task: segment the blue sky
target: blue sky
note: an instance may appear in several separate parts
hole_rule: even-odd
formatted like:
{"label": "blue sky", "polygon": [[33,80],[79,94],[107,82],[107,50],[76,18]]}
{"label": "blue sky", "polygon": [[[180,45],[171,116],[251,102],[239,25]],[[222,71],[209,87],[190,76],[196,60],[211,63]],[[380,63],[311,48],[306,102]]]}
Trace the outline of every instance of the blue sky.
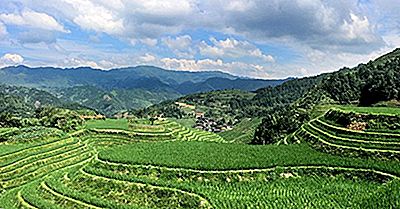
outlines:
{"label": "blue sky", "polygon": [[22,0],[1,0],[0,5],[0,67],[14,65],[70,67],[87,66],[103,69],[142,65],[154,65],[168,69],[197,71],[218,70],[241,76],[264,78],[282,78],[292,76],[300,77],[333,71],[345,66],[350,67],[377,57],[392,50],[400,45],[400,5],[398,0],[216,0],[56,0],[43,1]]}

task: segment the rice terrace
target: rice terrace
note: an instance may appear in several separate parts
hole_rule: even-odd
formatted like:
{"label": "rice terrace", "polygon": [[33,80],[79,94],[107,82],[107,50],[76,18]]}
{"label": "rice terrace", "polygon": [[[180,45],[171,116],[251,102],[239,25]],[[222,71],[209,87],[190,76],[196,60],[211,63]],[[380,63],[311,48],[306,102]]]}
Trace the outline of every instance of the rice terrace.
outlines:
{"label": "rice terrace", "polygon": [[399,0],[94,0],[61,0],[43,1],[21,0],[0,0],[0,209],[170,209],[175,208],[198,209],[400,209],[400,7]]}
{"label": "rice terrace", "polygon": [[[142,119],[112,119],[87,121],[85,128],[58,136],[46,136],[46,130],[36,130],[18,133],[25,140],[27,144],[5,143],[1,145],[1,203],[4,208],[244,208],[250,205],[257,208],[393,208],[399,206],[400,174],[400,129],[377,128],[372,131],[354,131],[341,126],[338,122],[340,117],[345,117],[349,110],[330,109],[327,113],[303,125],[301,129],[286,139],[283,145],[254,146],[229,142],[216,134],[184,127],[167,119],[158,119],[151,125],[150,121]],[[390,121],[394,118],[400,119],[400,110],[392,108],[375,108],[368,114],[364,108],[360,114],[367,114]],[[1,136],[9,135],[14,129],[2,128]],[[358,111],[358,107],[350,111]]]}

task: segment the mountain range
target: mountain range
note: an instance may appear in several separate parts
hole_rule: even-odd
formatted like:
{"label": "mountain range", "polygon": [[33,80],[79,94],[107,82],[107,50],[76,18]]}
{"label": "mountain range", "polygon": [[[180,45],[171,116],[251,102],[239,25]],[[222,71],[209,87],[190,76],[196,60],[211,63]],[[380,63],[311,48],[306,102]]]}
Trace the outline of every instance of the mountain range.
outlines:
{"label": "mountain range", "polygon": [[253,91],[263,87],[280,85],[289,79],[275,80],[265,80],[239,77],[217,71],[200,72],[174,71],[151,66],[143,66],[106,70],[108,71],[86,67],[61,69],[63,68],[43,67],[32,68],[22,65],[20,66],[13,66],[0,69],[0,84],[40,89],[40,90],[48,92],[64,103],[74,103],[88,107],[110,116],[118,112],[132,109],[143,108],[167,100],[175,99],[185,95],[201,92],[228,89],[237,89],[247,91]]}
{"label": "mountain range", "polygon": [[186,96],[173,101],[168,101],[157,104],[144,109],[133,111],[133,114],[141,116],[160,114],[170,117],[184,118],[192,115],[176,106],[175,102],[185,103],[196,107],[198,111],[204,112],[206,116],[218,121],[239,121],[245,118],[263,118],[256,131],[252,143],[259,144],[274,143],[294,132],[305,122],[312,117],[313,112],[318,111],[318,106],[326,104],[330,105],[334,104],[367,106],[400,104],[400,48],[364,64],[360,64],[353,68],[344,68],[332,73],[327,73],[316,76],[289,80],[280,85],[261,88],[251,93],[240,91],[219,91],[200,93]]}

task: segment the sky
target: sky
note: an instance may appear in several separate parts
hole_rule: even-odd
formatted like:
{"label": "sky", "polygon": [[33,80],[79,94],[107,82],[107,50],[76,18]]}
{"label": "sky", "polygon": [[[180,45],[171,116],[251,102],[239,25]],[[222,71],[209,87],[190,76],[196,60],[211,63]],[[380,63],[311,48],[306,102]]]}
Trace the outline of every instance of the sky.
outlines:
{"label": "sky", "polygon": [[400,46],[400,0],[45,0],[0,0],[0,67],[10,66],[14,65],[68,67],[88,66],[104,70],[137,65],[153,65],[167,69],[197,71],[219,70],[239,76],[259,78],[272,78],[303,77],[337,70],[343,67],[352,67],[363,62],[367,62]]}

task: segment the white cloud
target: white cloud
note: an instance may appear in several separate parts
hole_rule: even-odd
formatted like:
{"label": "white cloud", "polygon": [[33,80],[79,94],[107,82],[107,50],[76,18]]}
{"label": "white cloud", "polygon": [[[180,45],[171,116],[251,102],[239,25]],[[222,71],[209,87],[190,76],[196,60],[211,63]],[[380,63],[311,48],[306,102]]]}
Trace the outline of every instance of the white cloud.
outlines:
{"label": "white cloud", "polygon": [[68,57],[63,60],[61,66],[64,67],[89,67],[97,69],[107,70],[115,68],[120,67],[120,66],[113,62],[108,60],[102,60],[96,61],[87,59],[72,57]]}
{"label": "white cloud", "polygon": [[95,61],[87,60],[79,58],[75,58],[71,57],[73,58],[68,58],[64,60],[64,65],[62,66],[69,67],[88,67],[96,68],[96,69],[100,68],[98,64]]}
{"label": "white cloud", "polygon": [[162,39],[162,42],[171,49],[174,50],[184,51],[189,49],[190,46],[191,48],[192,42],[192,38],[188,35],[182,35],[184,36],[179,36],[175,38],[167,37]]}
{"label": "white cloud", "polygon": [[[118,35],[122,33],[124,29],[123,24],[123,20],[115,15],[113,11],[95,3],[89,0],[63,0],[67,3],[73,7],[73,11],[64,11],[67,12],[74,12],[73,21],[75,23],[84,29],[91,30],[98,32],[102,32],[110,34],[114,34]],[[122,5],[116,7],[122,7]]]}
{"label": "white cloud", "polygon": [[229,11],[237,11],[242,12],[247,10],[254,6],[254,2],[250,0],[244,0],[246,1],[240,0],[234,0],[229,2],[228,2],[225,9]]}
{"label": "white cloud", "polygon": [[305,44],[316,49],[320,49],[326,51],[336,50],[341,52],[366,53],[385,47],[385,43],[380,37],[378,32],[376,23],[369,22],[369,20],[358,5],[356,0],[341,0],[335,1],[313,0],[278,0],[274,1],[254,0],[237,0],[233,1],[229,0],[213,1],[209,0],[207,5],[210,11],[222,25],[218,27],[228,33],[232,33],[241,35],[258,42],[266,42],[272,39],[279,42],[283,42],[288,39]]}
{"label": "white cloud", "polygon": [[[341,52],[366,53],[382,48],[385,44],[378,34],[377,23],[370,21],[370,17],[358,0],[340,0],[336,1],[314,0],[276,0],[272,1],[256,0],[167,0],[163,1],[155,0],[117,0],[113,1],[101,0],[62,0],[49,6],[46,2],[25,3],[31,7],[44,8],[54,15],[61,16],[75,23],[84,29],[110,34],[133,43],[141,42],[150,46],[155,46],[155,39],[161,40],[166,34],[171,35],[178,34],[185,30],[196,29],[200,28],[229,34],[240,35],[244,38],[258,43],[268,41],[272,39],[283,42],[289,39],[308,45],[314,48],[329,51],[333,49]],[[387,11],[391,10],[390,15],[396,15],[396,10],[384,3],[376,0],[370,0],[375,6]],[[210,53],[221,53],[216,49],[210,48]],[[384,11],[374,12],[384,18]],[[398,0],[387,0],[392,3]]]}
{"label": "white cloud", "polygon": [[345,20],[343,25],[341,27],[341,33],[343,36],[343,38],[349,40],[349,41],[354,40],[360,40],[365,43],[372,43],[378,40],[379,38],[374,33],[374,28],[371,26],[369,21],[367,17],[363,17],[361,18],[356,15],[352,13],[350,13],[350,18],[351,16],[350,22]]}
{"label": "white cloud", "polygon": [[198,60],[188,59],[164,58],[160,60],[164,68],[188,71],[202,71],[219,70],[236,75],[241,76],[246,76],[259,77],[265,78],[269,77],[267,70],[264,66],[253,64],[246,63],[242,62],[225,62],[220,59],[202,59]]}
{"label": "white cloud", "polygon": [[264,62],[275,62],[273,56],[264,54],[261,50],[254,45],[246,41],[240,41],[232,38],[228,38],[224,40],[216,40],[215,38],[211,38],[212,45],[208,44],[204,41],[199,44],[199,49],[200,53],[204,56],[208,56],[210,57],[223,59],[224,58],[243,58],[247,57],[248,58],[259,59]]}
{"label": "white cloud", "polygon": [[0,57],[0,65],[1,67],[13,65],[17,65],[23,63],[24,59],[21,55],[17,54],[7,53]]}
{"label": "white cloud", "polygon": [[195,5],[195,1],[189,0],[170,0],[166,1],[152,0],[128,0],[130,1],[125,1],[126,7],[136,12],[144,14],[151,14],[155,16],[178,16],[182,14],[186,15],[192,13],[193,10]]}
{"label": "white cloud", "polygon": [[183,58],[192,58],[196,52],[193,48],[194,43],[190,35],[184,35],[182,36],[178,36],[174,38],[172,37],[166,37],[162,39],[162,43],[166,46],[177,56]]}
{"label": "white cloud", "polygon": [[148,46],[152,46],[153,47],[157,45],[158,41],[157,39],[145,38],[144,39],[140,39],[140,41],[144,44]]}
{"label": "white cloud", "polygon": [[156,61],[156,57],[154,55],[147,53],[146,54],[140,57],[139,60],[140,64],[146,64],[151,63]]}
{"label": "white cloud", "polygon": [[[259,0],[130,0],[71,0],[47,1],[9,0],[0,2],[0,35],[8,38],[0,40],[3,51],[13,51],[30,58],[23,63],[32,62],[64,64],[64,58],[73,59],[65,63],[80,65],[84,64],[106,68],[113,66],[124,66],[144,63],[182,69],[219,69],[239,75],[251,75],[259,77],[279,77],[309,75],[338,69],[343,66],[352,66],[381,54],[391,48],[399,46],[400,17],[398,0],[370,0],[366,1],[350,0],[275,0],[271,1]],[[86,45],[84,38],[73,40],[81,33],[72,35],[68,45],[60,44],[60,38],[67,35],[53,31],[66,30],[61,23],[68,23],[68,28],[81,29],[94,41]],[[31,20],[33,15],[23,15],[28,11],[42,14],[41,19],[51,19],[55,21],[41,21],[39,25],[47,25],[45,30],[37,27],[38,23]],[[8,24],[27,26],[22,30],[6,30]],[[213,39],[202,42],[203,36],[232,37],[236,38]],[[129,46],[113,45],[118,42],[101,33],[106,33],[117,40],[125,42]],[[34,44],[40,45],[44,48],[37,51],[28,47]],[[13,42],[6,49],[4,42]],[[160,61],[159,57],[170,57]],[[266,49],[274,49],[273,54]]]}
{"label": "white cloud", "polygon": [[45,13],[41,13],[29,10],[24,10],[19,14],[13,14],[15,13],[8,14],[2,13],[4,14],[0,14],[0,20],[1,20],[6,24],[22,26],[27,26],[32,28],[36,28],[45,30],[56,31],[67,33],[69,33],[69,31],[67,30],[51,16]]}

